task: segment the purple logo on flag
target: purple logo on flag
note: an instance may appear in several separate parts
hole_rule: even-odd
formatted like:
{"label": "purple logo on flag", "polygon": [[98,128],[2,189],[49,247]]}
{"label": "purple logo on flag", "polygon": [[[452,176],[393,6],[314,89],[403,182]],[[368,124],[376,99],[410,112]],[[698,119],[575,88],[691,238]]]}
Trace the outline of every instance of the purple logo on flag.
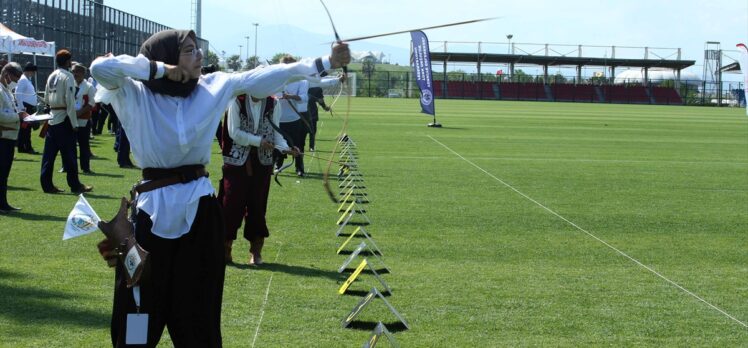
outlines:
{"label": "purple logo on flag", "polygon": [[412,63],[417,84],[421,92],[421,96],[420,100],[423,113],[435,115],[432,72],[428,40],[425,34],[421,31],[411,31],[413,50]]}

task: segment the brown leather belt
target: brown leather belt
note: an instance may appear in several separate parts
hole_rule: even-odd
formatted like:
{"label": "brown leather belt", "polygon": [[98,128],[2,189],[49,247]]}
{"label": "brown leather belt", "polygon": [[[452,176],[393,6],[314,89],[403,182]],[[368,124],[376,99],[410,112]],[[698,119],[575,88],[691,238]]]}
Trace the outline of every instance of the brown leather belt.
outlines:
{"label": "brown leather belt", "polygon": [[209,177],[209,174],[203,165],[189,165],[180,167],[167,169],[161,168],[146,168],[142,170],[143,179],[148,181],[134,186],[133,190],[138,193],[143,193],[167,186],[182,183],[187,183],[203,177]]}
{"label": "brown leather belt", "polygon": [[50,110],[67,110],[67,107],[65,106],[62,106],[58,107],[51,107]]}

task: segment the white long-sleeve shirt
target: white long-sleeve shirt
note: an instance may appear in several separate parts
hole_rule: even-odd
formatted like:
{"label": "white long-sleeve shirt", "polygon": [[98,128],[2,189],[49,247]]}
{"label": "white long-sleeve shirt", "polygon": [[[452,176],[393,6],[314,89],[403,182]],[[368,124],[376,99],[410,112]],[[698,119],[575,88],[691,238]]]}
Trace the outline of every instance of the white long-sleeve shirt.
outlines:
{"label": "white long-sleeve shirt", "polygon": [[[78,86],[78,91],[76,95],[76,111],[80,110],[87,105],[93,106],[96,92],[96,88],[86,80],[83,80]],[[85,127],[90,118],[85,119],[78,119],[77,127]],[[84,96],[88,96],[85,99]]]}
{"label": "white long-sleeve shirt", "polygon": [[[301,118],[297,113],[307,112],[309,99],[308,92],[309,88],[314,87],[320,87],[324,88],[334,86],[340,83],[339,77],[329,77],[314,81],[308,81],[304,80],[288,84],[283,90],[288,94],[297,95],[302,99],[298,101],[285,99],[281,99],[279,105],[282,105],[283,112],[282,112],[280,122],[286,123],[295,121]],[[288,103],[292,103],[296,110],[295,112]],[[282,94],[277,95],[282,97]]]}
{"label": "white long-sleeve shirt", "polygon": [[24,102],[33,106],[37,106],[37,100],[36,91],[33,85],[26,75],[22,75],[17,84],[15,92],[18,110],[25,110]]}
{"label": "white long-sleeve shirt", "polygon": [[[314,60],[308,59],[297,63],[276,65],[235,74],[219,72],[201,76],[193,92],[185,98],[152,93],[141,81],[149,78],[150,62],[143,54],[136,57],[123,55],[115,57],[100,57],[91,64],[91,75],[100,83],[95,101],[112,104],[130,140],[133,156],[142,168],[174,168],[186,165],[209,164],[215,131],[223,113],[231,101],[241,93],[264,98],[277,92],[289,81],[315,77],[322,72],[317,70]],[[174,239],[188,233],[195,216],[200,198],[214,193],[210,180],[204,177],[187,183],[171,185],[140,194],[138,198],[137,208],[149,214],[153,224],[152,233],[163,238]],[[156,78],[162,77],[164,73],[163,64],[158,62]],[[329,57],[324,57],[321,62],[324,69],[330,69]]]}
{"label": "white long-sleeve shirt", "polygon": [[[298,101],[287,99],[281,99],[282,112],[280,122],[286,123],[295,121],[300,119],[299,113],[306,112],[308,107],[308,97],[309,81],[303,80],[291,83],[290,83],[284,87],[283,92],[290,95],[297,95],[302,99]],[[282,98],[282,92],[276,95]]]}
{"label": "white long-sleeve shirt", "polygon": [[[249,146],[260,147],[262,136],[257,134],[258,129],[262,115],[262,101],[255,102],[248,96],[248,103],[251,110],[252,123],[253,127],[252,132],[248,132],[242,131],[240,127],[241,123],[240,108],[239,101],[235,99],[230,105],[228,111],[228,118],[227,122],[228,134],[235,143],[244,146]],[[274,130],[273,142],[276,148],[281,151],[285,151],[289,149],[287,142],[278,132]],[[281,114],[281,106],[278,102],[273,109],[272,121],[276,126],[280,120]]]}

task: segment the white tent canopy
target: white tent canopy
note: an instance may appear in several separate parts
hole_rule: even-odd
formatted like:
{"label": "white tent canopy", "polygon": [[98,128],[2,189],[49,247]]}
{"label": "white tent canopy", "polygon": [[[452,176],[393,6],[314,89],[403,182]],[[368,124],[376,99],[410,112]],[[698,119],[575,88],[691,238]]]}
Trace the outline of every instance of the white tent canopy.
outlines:
{"label": "white tent canopy", "polygon": [[18,34],[0,22],[0,52],[7,53],[10,55],[23,53],[30,54],[38,54],[48,56],[55,56],[55,43],[31,38]]}

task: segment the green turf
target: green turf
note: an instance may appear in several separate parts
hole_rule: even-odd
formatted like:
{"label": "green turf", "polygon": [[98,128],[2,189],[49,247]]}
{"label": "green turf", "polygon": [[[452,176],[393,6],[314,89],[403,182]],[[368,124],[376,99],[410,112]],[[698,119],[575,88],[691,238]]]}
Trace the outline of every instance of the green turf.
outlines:
{"label": "green turf", "polygon": [[[418,113],[417,100],[352,98],[349,133],[357,144],[370,202],[366,207],[373,224],[368,228],[393,272],[382,276],[394,290],[388,299],[410,323],[411,329],[395,333],[403,347],[592,346],[704,346],[727,347],[748,346],[748,192],[748,120],[743,109],[684,107],[437,100],[441,130],[424,127],[431,119]],[[337,210],[324,193],[319,175],[325,163],[307,159],[308,178],[281,176],[284,187],[272,186],[268,218],[271,231],[263,256],[270,263],[262,268],[247,268],[247,242],[238,241],[233,255],[238,264],[227,268],[222,327],[226,347],[286,347],[296,346],[333,347],[361,346],[370,333],[365,329],[340,329],[340,321],[375,281],[366,273],[352,285],[353,295],[336,294],[344,277],[335,272],[346,256],[334,254],[343,237],[335,237]],[[0,347],[101,347],[107,344],[114,273],[100,260],[95,248],[101,234],[61,242],[64,220],[77,198],[70,194],[44,195],[38,186],[40,155],[17,154],[10,179],[10,203],[24,208],[20,213],[0,216]],[[95,175],[82,175],[82,182],[96,186],[88,200],[103,218],[108,218],[140,172],[116,168],[111,136],[101,135],[93,142]],[[327,157],[347,106],[343,98],[336,105],[336,119],[322,114],[318,148]],[[734,317],[730,318],[579,230],[587,231]],[[396,320],[377,299],[359,318],[363,328],[370,322]],[[216,147],[210,169],[215,184],[220,176],[220,158]],[[55,183],[64,188],[64,176],[55,172]],[[42,150],[41,140],[35,137],[35,149]],[[166,333],[161,346],[171,346]]]}

